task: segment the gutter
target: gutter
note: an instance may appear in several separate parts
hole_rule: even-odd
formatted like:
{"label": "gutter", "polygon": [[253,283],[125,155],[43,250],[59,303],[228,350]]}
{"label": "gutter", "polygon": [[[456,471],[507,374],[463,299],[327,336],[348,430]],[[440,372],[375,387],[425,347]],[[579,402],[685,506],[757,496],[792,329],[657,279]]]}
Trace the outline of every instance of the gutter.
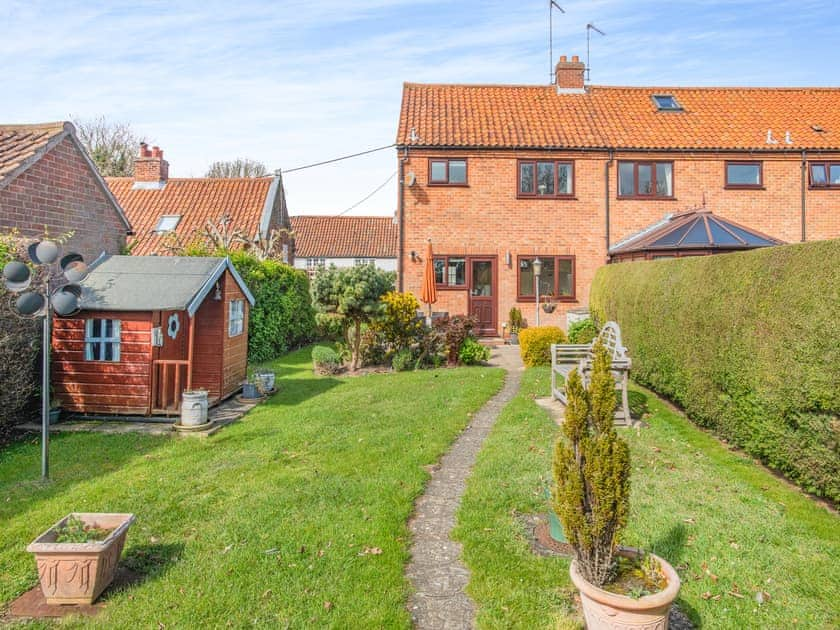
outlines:
{"label": "gutter", "polygon": [[613,162],[613,150],[609,149],[608,159],[605,163],[605,230],[606,252],[607,263],[609,263],[610,257],[609,250],[610,252],[610,169]]}
{"label": "gutter", "polygon": [[403,293],[404,287],[404,270],[403,266],[404,256],[404,206],[404,166],[408,159],[408,147],[402,147],[404,152],[403,157],[399,158],[399,173],[398,177],[399,181],[398,195],[399,199],[398,204],[399,219],[398,232],[398,291]]}
{"label": "gutter", "polygon": [[801,241],[806,242],[806,187],[807,165],[807,159],[806,150],[801,151]]}

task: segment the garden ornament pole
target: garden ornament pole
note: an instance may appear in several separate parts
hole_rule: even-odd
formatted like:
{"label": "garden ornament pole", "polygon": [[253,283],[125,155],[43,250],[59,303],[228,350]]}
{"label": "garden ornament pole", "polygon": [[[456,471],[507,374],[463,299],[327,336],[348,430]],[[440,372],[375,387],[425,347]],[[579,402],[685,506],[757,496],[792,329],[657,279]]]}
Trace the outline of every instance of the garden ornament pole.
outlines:
{"label": "garden ornament pole", "polygon": [[532,262],[535,287],[535,315],[536,325],[539,326],[540,322],[539,308],[540,278],[542,267],[542,262],[538,257]]}
{"label": "garden ornament pole", "polygon": [[[45,309],[42,328],[42,359],[41,402],[42,456],[41,475],[44,480],[49,479],[49,421],[50,399],[50,357],[51,335],[51,318],[52,308],[49,300],[45,300]],[[49,296],[49,275],[45,282],[45,295]]]}

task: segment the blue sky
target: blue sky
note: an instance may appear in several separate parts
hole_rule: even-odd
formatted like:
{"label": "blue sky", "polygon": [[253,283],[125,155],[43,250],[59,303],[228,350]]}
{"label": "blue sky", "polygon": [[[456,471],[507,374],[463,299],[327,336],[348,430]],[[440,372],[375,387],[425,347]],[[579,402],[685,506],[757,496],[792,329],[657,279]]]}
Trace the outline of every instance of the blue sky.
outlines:
{"label": "blue sky", "polygon": [[[246,1],[52,2],[0,0],[0,58],[4,59],[0,122],[36,122],[102,115],[125,122],[165,150],[172,176],[200,176],[213,160],[247,157],[263,161],[270,169],[286,169],[394,142],[403,81],[449,83],[548,83],[547,0],[493,1],[374,0]],[[839,19],[835,1],[703,0],[688,2],[617,0],[559,1],[567,14],[554,13],[555,54],[585,54],[585,24],[593,21],[607,36],[593,35],[591,65],[594,84],[642,85],[840,86]],[[369,194],[396,170],[396,153],[389,151],[285,176],[291,212],[337,214]],[[396,184],[393,180],[352,214],[392,214],[396,204]]]}

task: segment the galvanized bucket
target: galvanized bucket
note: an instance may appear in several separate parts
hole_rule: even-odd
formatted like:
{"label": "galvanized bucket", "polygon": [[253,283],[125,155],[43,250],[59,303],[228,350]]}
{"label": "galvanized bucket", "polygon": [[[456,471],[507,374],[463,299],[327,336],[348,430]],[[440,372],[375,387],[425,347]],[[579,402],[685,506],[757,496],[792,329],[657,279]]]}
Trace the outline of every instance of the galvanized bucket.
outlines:
{"label": "galvanized bucket", "polygon": [[208,392],[204,390],[183,391],[181,410],[181,420],[180,424],[183,426],[199,426],[207,423],[208,405]]}

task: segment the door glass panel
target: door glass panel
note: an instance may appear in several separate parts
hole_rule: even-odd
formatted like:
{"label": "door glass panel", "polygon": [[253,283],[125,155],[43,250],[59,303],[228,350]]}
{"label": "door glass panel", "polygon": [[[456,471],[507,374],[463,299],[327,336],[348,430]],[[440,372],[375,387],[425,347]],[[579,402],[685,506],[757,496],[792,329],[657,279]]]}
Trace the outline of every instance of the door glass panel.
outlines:
{"label": "door glass panel", "polygon": [[472,264],[472,295],[486,297],[492,296],[492,262],[488,261],[474,261]]}
{"label": "door glass panel", "polygon": [[652,167],[648,164],[638,164],[638,194],[643,195],[649,195],[653,193]]}

